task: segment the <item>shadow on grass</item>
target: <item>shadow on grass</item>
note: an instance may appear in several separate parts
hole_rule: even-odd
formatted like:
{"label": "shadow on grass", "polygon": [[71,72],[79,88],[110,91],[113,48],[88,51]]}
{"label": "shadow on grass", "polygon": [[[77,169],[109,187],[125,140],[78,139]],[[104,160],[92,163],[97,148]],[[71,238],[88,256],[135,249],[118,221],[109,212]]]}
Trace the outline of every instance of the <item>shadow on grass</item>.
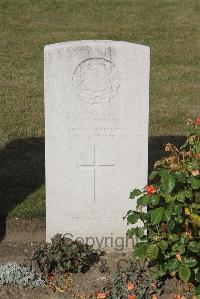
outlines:
{"label": "shadow on grass", "polygon": [[0,150],[0,241],[5,237],[6,229],[6,220],[9,213],[10,212],[29,195],[34,192],[38,189],[44,184],[45,180],[45,168],[44,145],[44,138],[36,138],[20,139],[14,140],[7,144],[4,148]]}
{"label": "shadow on grass", "polygon": [[[5,237],[6,229],[6,220],[8,215],[15,207],[17,205],[25,200],[25,198],[38,189],[45,183],[45,168],[44,145],[44,138],[36,138],[20,139],[14,140],[7,144],[4,148],[0,150],[0,241]],[[184,144],[184,138],[181,136],[163,136],[159,137],[149,137],[149,172],[152,168],[154,162],[162,157],[164,153],[164,144],[169,143],[169,142],[178,145]]]}

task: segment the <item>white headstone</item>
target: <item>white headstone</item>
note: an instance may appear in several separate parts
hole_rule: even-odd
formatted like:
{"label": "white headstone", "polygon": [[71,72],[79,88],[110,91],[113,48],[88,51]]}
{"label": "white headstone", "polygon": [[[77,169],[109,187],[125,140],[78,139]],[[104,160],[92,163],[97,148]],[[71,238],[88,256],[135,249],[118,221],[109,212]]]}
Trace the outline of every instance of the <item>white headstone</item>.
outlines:
{"label": "white headstone", "polygon": [[80,237],[93,237],[95,242],[102,241],[102,247],[106,237],[115,242],[117,238],[126,236],[127,225],[123,218],[128,210],[135,208],[135,201],[129,199],[129,193],[135,187],[143,187],[147,182],[148,154],[148,127],[150,48],[142,45],[117,41],[73,41],[45,46],[45,106],[46,138],[46,179],[47,239],[58,233],[65,233],[73,238]]}

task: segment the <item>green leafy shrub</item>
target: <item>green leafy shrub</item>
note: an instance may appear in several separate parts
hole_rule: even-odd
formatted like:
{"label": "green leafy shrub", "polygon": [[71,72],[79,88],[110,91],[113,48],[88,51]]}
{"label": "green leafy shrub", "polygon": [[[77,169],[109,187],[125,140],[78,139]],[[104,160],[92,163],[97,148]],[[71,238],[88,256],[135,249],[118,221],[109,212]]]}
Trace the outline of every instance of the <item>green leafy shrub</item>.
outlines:
{"label": "green leafy shrub", "polygon": [[41,246],[34,254],[33,258],[37,263],[41,272],[45,275],[51,274],[55,272],[59,273],[72,272],[84,272],[88,270],[93,263],[99,261],[99,253],[93,250],[91,246],[82,243],[77,241],[74,241],[61,235],[62,234],[57,234],[51,239],[51,243],[46,243]]}
{"label": "green leafy shrub", "polygon": [[[190,281],[197,286],[196,292],[200,294],[200,189],[200,117],[195,121],[189,121],[188,133],[185,144],[180,149],[172,144],[167,144],[165,148],[166,156],[155,163],[154,168],[149,177],[150,185],[143,188],[143,190],[135,189],[130,193],[130,199],[137,198],[137,209],[128,211],[126,217],[128,224],[135,225],[127,231],[130,237],[136,236],[141,241],[135,246],[133,256],[137,259],[147,259],[154,267],[154,277],[156,278],[168,275],[177,276],[184,282]],[[138,220],[142,221],[143,227],[137,226]]]}

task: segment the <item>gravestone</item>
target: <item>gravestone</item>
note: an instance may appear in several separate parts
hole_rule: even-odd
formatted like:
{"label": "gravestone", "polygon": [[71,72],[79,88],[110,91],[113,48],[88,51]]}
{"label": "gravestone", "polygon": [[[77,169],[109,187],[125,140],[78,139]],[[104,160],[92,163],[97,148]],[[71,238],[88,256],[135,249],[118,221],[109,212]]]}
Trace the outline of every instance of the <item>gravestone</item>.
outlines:
{"label": "gravestone", "polygon": [[44,68],[45,80],[45,105],[46,173],[46,221],[47,239],[58,233],[63,233],[74,238],[80,237],[85,240],[91,236],[96,242],[110,238],[110,242],[126,236],[127,225],[123,218],[128,210],[135,208],[135,201],[129,199],[129,193],[134,187],[143,188],[147,182],[148,154],[148,128],[150,51],[148,47],[142,45],[117,41],[74,41],[44,46],[45,64]]}

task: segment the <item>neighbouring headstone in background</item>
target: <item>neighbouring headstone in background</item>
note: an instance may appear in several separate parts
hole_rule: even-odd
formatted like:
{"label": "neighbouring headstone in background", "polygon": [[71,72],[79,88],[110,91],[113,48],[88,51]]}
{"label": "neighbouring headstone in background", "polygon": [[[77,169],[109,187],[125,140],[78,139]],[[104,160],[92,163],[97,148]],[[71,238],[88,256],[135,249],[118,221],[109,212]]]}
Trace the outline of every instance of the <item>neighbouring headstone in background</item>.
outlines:
{"label": "neighbouring headstone in background", "polygon": [[[58,233],[65,233],[73,238],[81,237],[85,241],[87,237],[93,237],[96,244],[102,241],[102,246],[107,245],[116,246],[118,241],[126,235],[127,225],[123,218],[128,210],[135,208],[135,201],[129,199],[129,193],[135,187],[141,188],[147,183],[148,153],[148,128],[150,47],[132,43],[116,41],[74,41],[45,46],[45,112],[46,134],[46,175],[47,239]],[[107,237],[107,244],[103,243]]]}

